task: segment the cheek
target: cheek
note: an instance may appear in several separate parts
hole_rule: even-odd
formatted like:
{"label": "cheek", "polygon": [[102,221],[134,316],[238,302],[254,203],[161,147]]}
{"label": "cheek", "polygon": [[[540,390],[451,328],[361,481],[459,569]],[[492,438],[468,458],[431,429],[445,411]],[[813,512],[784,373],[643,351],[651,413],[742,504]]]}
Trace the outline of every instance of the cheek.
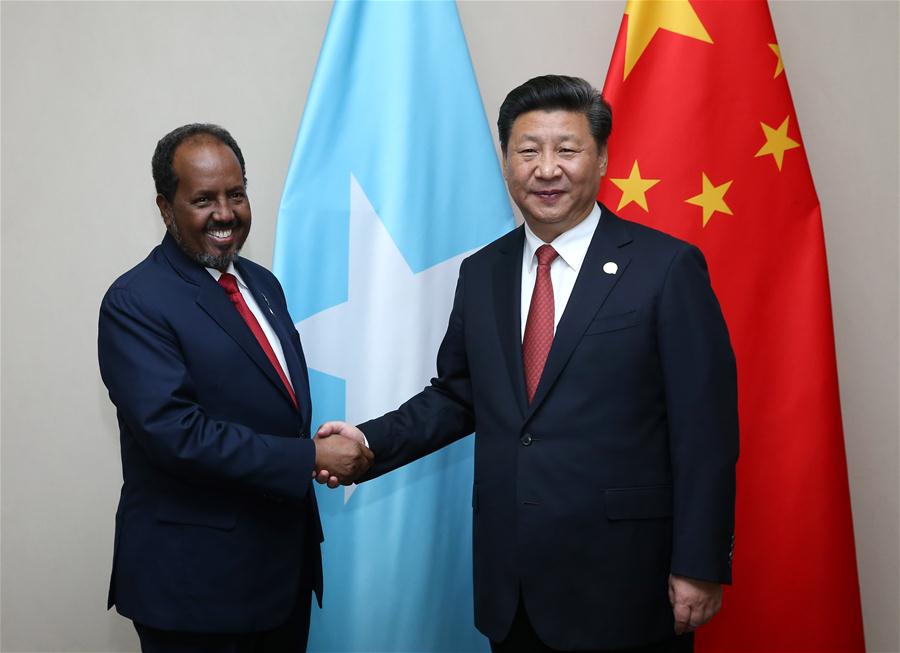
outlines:
{"label": "cheek", "polygon": [[196,214],[191,217],[189,224],[191,229],[199,236],[203,232],[205,232],[207,220],[205,215],[196,215]]}
{"label": "cheek", "polygon": [[191,227],[195,227],[200,224],[205,224],[206,220],[206,216],[204,212],[200,211],[193,207],[187,206],[189,207],[183,207],[175,214],[175,218],[181,227],[186,228]]}
{"label": "cheek", "polygon": [[521,192],[526,186],[528,178],[526,174],[521,171],[513,171],[507,176],[507,180],[510,190],[514,190]]}
{"label": "cheek", "polygon": [[521,201],[527,200],[529,196],[522,183],[511,183],[509,188],[510,190],[510,195],[517,199]]}
{"label": "cheek", "polygon": [[598,169],[594,168],[588,168],[584,167],[573,170],[569,177],[573,183],[583,186],[588,190],[593,186],[595,182],[599,182],[601,176]]}

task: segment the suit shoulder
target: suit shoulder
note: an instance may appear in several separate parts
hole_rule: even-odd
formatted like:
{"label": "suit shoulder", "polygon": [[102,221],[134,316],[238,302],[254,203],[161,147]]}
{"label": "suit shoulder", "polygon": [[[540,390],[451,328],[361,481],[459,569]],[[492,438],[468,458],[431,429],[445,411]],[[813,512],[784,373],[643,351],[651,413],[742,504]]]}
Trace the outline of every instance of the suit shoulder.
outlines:
{"label": "suit shoulder", "polygon": [[239,257],[235,262],[235,266],[243,277],[245,281],[253,287],[254,285],[264,289],[269,289],[277,291],[277,293],[283,296],[283,289],[278,279],[269,269],[249,259],[243,257]]}
{"label": "suit shoulder", "polygon": [[606,219],[613,219],[619,221],[636,243],[662,251],[667,251],[675,254],[688,249],[695,249],[694,245],[660,230],[607,213]]}
{"label": "suit shoulder", "polygon": [[103,298],[102,306],[117,305],[141,306],[145,311],[161,314],[166,314],[176,311],[183,310],[184,302],[195,300],[197,289],[195,283],[187,280],[174,268],[160,245],[154,248],[145,259],[118,277],[109,288]]}
{"label": "suit shoulder", "polygon": [[270,270],[259,264],[245,257],[238,257],[236,263],[237,267],[242,271],[246,270],[253,274],[273,281],[277,281],[276,277]]}
{"label": "suit shoulder", "polygon": [[160,246],[156,246],[145,259],[119,276],[110,286],[106,294],[116,290],[125,290],[139,292],[148,285],[158,284],[158,279],[162,271],[161,266],[161,260],[162,254]]}
{"label": "suit shoulder", "polygon": [[523,227],[520,225],[475,252],[466,258],[463,262],[472,265],[479,265],[491,260],[498,254],[507,254],[515,251],[520,247],[524,237]]}
{"label": "suit shoulder", "polygon": [[620,218],[608,212],[604,217],[614,223],[614,229],[638,251],[648,260],[656,261],[656,269],[662,271],[667,275],[673,265],[686,263],[690,261],[705,269],[707,265],[705,258],[702,252],[696,245],[659,230],[634,222]]}

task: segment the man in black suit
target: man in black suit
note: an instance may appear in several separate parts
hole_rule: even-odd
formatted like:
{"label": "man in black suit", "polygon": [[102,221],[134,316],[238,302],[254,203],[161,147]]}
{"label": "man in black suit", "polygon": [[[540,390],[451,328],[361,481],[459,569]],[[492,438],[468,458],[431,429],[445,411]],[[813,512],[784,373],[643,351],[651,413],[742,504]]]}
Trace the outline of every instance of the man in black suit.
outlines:
{"label": "man in black suit", "polygon": [[312,591],[321,599],[322,577],[319,543],[323,540],[311,475],[318,468],[337,464],[349,478],[368,468],[372,453],[353,441],[336,438],[313,440],[308,436],[311,412],[306,362],[279,283],[269,271],[238,255],[252,223],[243,155],[229,132],[215,125],[194,124],[178,128],[159,140],[152,162],[157,204],[168,233],[145,260],[116,280],[102,301],[99,324],[99,360],[102,378],[117,409],[124,480],[116,519],[114,560],[108,605],[134,621],[144,652],[295,653],[306,649]]}
{"label": "man in black suit", "polygon": [[[501,107],[498,123],[504,171],[510,193],[526,223],[463,261],[448,329],[438,353],[436,379],[397,410],[355,427],[337,421],[324,424],[318,434],[366,438],[377,459],[367,478],[373,478],[476,431],[473,512],[475,622],[496,651],[621,650],[651,652],[692,650],[692,632],[720,609],[722,583],[730,582],[735,473],[738,445],[735,363],[726,328],[699,249],[662,233],[618,218],[595,200],[607,162],[606,142],[611,129],[611,110],[600,94],[582,79],[544,75],[512,90]],[[334,485],[341,475],[320,473],[319,480]]]}

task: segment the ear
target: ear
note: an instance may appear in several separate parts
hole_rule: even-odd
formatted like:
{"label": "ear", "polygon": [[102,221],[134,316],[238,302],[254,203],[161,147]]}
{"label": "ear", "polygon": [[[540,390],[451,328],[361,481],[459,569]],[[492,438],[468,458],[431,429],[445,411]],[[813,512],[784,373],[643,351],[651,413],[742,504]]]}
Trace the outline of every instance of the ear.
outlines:
{"label": "ear", "polygon": [[501,164],[502,172],[504,179],[508,181],[509,177],[509,168],[508,161],[507,152],[501,151]]}
{"label": "ear", "polygon": [[161,216],[166,227],[169,227],[174,218],[173,215],[173,211],[170,202],[161,194],[156,195],[156,203],[159,209]]}
{"label": "ear", "polygon": [[608,147],[604,146],[601,151],[599,156],[600,160],[600,172],[601,176],[605,176],[607,172],[608,158],[608,153],[607,148]]}

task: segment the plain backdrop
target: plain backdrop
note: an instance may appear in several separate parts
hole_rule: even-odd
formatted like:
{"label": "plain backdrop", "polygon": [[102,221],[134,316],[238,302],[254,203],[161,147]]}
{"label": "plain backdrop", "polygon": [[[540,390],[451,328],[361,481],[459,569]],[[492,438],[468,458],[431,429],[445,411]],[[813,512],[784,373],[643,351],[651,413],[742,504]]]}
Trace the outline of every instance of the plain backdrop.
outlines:
{"label": "plain backdrop", "polygon": [[[60,2],[3,2],[2,11],[2,518],[2,651],[134,651],[138,642],[128,621],[105,609],[115,510],[121,478],[116,420],[96,367],[96,321],[100,298],[115,277],[144,257],[164,233],[154,200],[149,161],[157,139],[175,125],[207,120],[225,125],[238,139],[246,157],[255,221],[244,254],[270,266],[275,217],[287,166],[331,8],[327,2]],[[900,651],[898,632],[898,305],[898,3],[897,2],[775,2],[771,8],[810,164],[822,204],[828,252],[846,443],[867,642],[870,651]],[[601,87],[625,2],[463,2],[458,5],[490,122],[507,91],[534,75],[553,72],[582,76]]]}

